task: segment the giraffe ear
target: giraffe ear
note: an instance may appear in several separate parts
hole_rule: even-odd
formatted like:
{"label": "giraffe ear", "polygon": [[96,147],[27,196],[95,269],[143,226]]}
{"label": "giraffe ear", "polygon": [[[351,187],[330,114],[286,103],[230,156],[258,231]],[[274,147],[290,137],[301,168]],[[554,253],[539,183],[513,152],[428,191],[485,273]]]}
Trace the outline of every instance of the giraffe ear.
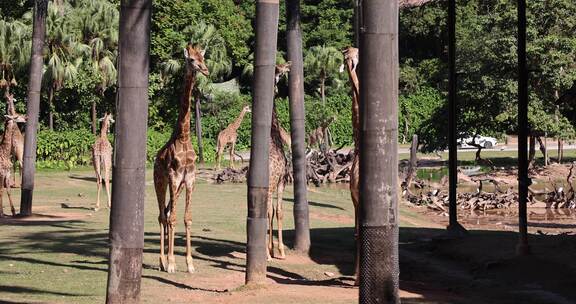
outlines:
{"label": "giraffe ear", "polygon": [[345,68],[344,64],[341,64],[339,68],[339,72],[342,73],[343,73]]}
{"label": "giraffe ear", "polygon": [[206,50],[207,49],[204,49],[200,51],[200,52],[203,58],[205,56]]}
{"label": "giraffe ear", "polygon": [[185,59],[189,59],[190,57],[189,53],[187,48],[184,48],[184,55]]}

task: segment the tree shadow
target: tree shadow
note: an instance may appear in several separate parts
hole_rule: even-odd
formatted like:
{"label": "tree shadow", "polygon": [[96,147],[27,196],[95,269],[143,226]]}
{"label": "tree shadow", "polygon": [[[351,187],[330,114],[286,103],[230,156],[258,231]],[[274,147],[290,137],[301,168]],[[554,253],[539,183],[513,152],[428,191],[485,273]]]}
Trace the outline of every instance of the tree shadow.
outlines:
{"label": "tree shadow", "polygon": [[47,294],[61,296],[90,296],[87,294],[67,293],[43,290],[34,288],[26,287],[13,286],[1,285],[0,288],[0,292],[4,293],[23,294]]}
{"label": "tree shadow", "polygon": [[143,275],[142,278],[144,278],[154,280],[160,283],[173,286],[177,288],[193,291],[199,291],[215,293],[226,293],[230,291],[226,289],[218,290],[220,289],[208,289],[197,287],[190,286],[186,284],[170,280],[169,279],[158,276],[150,275]]}
{"label": "tree shadow", "polygon": [[[347,210],[343,208],[335,205],[325,203],[321,203],[312,201],[307,202],[310,206],[314,206],[319,207],[336,209],[341,210]],[[292,198],[284,198],[283,200],[285,201],[294,203],[294,199]]]}
{"label": "tree shadow", "polygon": [[68,176],[68,178],[78,180],[87,181],[96,183],[97,180],[96,177],[92,176],[89,176],[81,175],[72,174]]}

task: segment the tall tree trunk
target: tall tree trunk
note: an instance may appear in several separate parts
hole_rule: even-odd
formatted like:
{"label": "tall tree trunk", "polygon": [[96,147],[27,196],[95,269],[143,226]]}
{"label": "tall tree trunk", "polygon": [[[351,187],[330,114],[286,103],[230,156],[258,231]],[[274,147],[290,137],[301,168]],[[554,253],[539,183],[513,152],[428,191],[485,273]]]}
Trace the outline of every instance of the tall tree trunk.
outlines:
{"label": "tall tree trunk", "polygon": [[91,112],[91,116],[92,124],[91,122],[92,131],[94,135],[97,135],[97,119],[98,121],[97,114],[96,102],[94,99],[92,102]]}
{"label": "tall tree trunk", "polygon": [[53,119],[53,113],[54,109],[53,107],[54,89],[52,86],[49,90],[49,94],[48,99],[49,102],[48,107],[48,114],[49,118],[48,125],[49,123],[49,128],[52,132],[54,130]]}
{"label": "tall tree trunk", "polygon": [[125,304],[140,303],[140,292],[144,238],[144,216],[147,122],[149,70],[150,28],[150,19],[152,0],[122,0],[120,10],[117,107],[117,119],[115,131],[115,159],[113,167],[112,208],[110,218],[110,251],[106,302],[110,304],[120,303]]}
{"label": "tall tree trunk", "polygon": [[293,213],[295,225],[295,230],[294,249],[301,253],[308,254],[310,247],[309,208],[307,198],[307,189],[305,143],[305,121],[304,88],[303,58],[302,49],[302,32],[300,26],[300,0],[286,0],[287,26],[287,49],[288,60],[292,62],[289,77],[290,122],[291,126],[292,157],[294,184],[294,204]]}
{"label": "tall tree trunk", "polygon": [[525,255],[530,252],[530,248],[528,244],[528,228],[527,211],[528,189],[531,182],[528,176],[528,159],[526,153],[527,148],[526,141],[529,134],[528,123],[528,73],[526,50],[527,23],[526,12],[526,0],[517,0],[518,40],[517,55],[518,61],[518,130],[518,181],[519,188],[518,192],[519,196],[518,210],[519,216],[519,237],[516,249],[517,254],[521,255]]}
{"label": "tall tree trunk", "polygon": [[251,148],[250,163],[248,179],[248,186],[247,247],[246,284],[263,283],[266,278],[267,251],[266,244],[267,212],[267,195],[269,187],[269,144],[271,128],[272,110],[274,95],[274,81],[279,9],[279,0],[256,0],[256,45],[255,49],[252,117]]}
{"label": "tall tree trunk", "polygon": [[398,0],[362,0],[363,23],[360,41],[360,112],[361,116],[360,179],[360,241],[361,245],[360,264],[360,303],[399,303],[400,299],[398,294],[399,278],[398,247],[398,115]]}
{"label": "tall tree trunk", "polygon": [[[457,195],[458,169],[457,168],[458,157],[457,148],[457,119],[458,115],[457,88],[456,59],[457,55],[456,42],[456,0],[448,0],[448,19],[447,17],[448,30],[449,80],[448,110],[448,126],[449,156],[448,160],[449,168],[449,224],[447,228],[448,233],[456,237],[460,237],[466,235],[466,229],[458,222]],[[437,41],[437,45],[441,45],[440,41]],[[480,156],[478,151],[477,157]]]}
{"label": "tall tree trunk", "polygon": [[32,213],[32,207],[37,141],[37,131],[40,102],[42,76],[44,43],[46,32],[46,19],[48,0],[36,0],[34,9],[32,47],[29,74],[29,79],[27,97],[27,114],[28,118],[25,131],[25,143],[24,145],[21,196],[20,215],[29,217]]}
{"label": "tall tree trunk", "polygon": [[[321,99],[323,108],[326,109],[325,85],[326,77],[325,73],[323,70],[320,77],[321,81],[320,87]],[[324,146],[322,150],[325,152],[329,150],[330,149],[329,136],[328,125],[324,130],[323,139],[323,143],[322,143]]]}
{"label": "tall tree trunk", "polygon": [[562,163],[564,154],[564,141],[563,139],[559,139],[558,142],[558,162],[561,163]]}
{"label": "tall tree trunk", "polygon": [[195,99],[195,127],[197,139],[198,146],[199,160],[201,164],[204,164],[203,147],[202,136],[201,115],[200,101],[200,97],[196,94]]}

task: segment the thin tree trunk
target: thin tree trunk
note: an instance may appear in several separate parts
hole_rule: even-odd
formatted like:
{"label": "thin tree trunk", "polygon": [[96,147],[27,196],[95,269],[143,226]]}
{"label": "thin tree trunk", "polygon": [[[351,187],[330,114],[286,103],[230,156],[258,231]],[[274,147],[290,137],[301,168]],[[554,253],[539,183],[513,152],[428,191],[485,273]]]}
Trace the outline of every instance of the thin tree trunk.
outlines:
{"label": "thin tree trunk", "polygon": [[398,247],[398,118],[398,1],[393,0],[385,1],[366,0],[362,2],[363,22],[360,43],[360,115],[361,122],[360,175],[360,278],[359,303],[399,303],[400,299],[398,294],[399,280]]}
{"label": "thin tree trunk", "polygon": [[94,135],[97,135],[97,115],[96,102],[94,99],[92,102],[91,112],[92,124],[92,131]]}
{"label": "thin tree trunk", "polygon": [[530,135],[529,138],[529,149],[528,166],[529,168],[533,167],[535,160],[535,136]]}
{"label": "thin tree trunk", "polygon": [[115,158],[113,166],[112,208],[110,218],[110,249],[106,303],[111,304],[121,303],[125,304],[140,303],[140,297],[144,235],[144,216],[147,122],[149,70],[150,20],[152,0],[122,0],[120,10],[117,107],[117,117],[115,132]]}
{"label": "thin tree trunk", "polygon": [[197,139],[198,146],[199,160],[201,164],[204,164],[203,148],[202,137],[201,114],[200,102],[200,98],[199,96],[195,96],[195,127]]}
{"label": "thin tree trunk", "polygon": [[279,0],[256,0],[256,44],[255,48],[252,116],[251,149],[250,164],[248,178],[248,187],[247,246],[246,275],[245,280],[246,284],[254,284],[263,283],[266,279],[267,250],[266,245],[267,211],[267,195],[269,187],[269,144],[271,128],[272,110],[274,95],[274,81],[279,9]]}
{"label": "thin tree trunk", "polygon": [[[326,77],[324,72],[321,72],[321,77],[320,75],[321,80],[320,89],[322,105],[325,110],[326,106],[325,87],[325,85]],[[328,126],[324,129],[323,140],[324,147],[323,150],[325,152],[331,149],[330,148],[328,127]]]}
{"label": "thin tree trunk", "polygon": [[290,123],[291,122],[292,159],[294,183],[294,205],[293,212],[295,227],[294,249],[298,252],[306,254],[309,252],[310,246],[309,209],[307,198],[306,162],[305,147],[305,117],[304,94],[303,58],[302,51],[302,32],[300,26],[300,0],[286,0],[287,26],[287,49],[288,60],[292,62],[289,77]]}
{"label": "thin tree trunk", "polygon": [[49,94],[48,98],[49,103],[48,108],[49,124],[49,128],[52,132],[54,130],[53,119],[53,103],[54,93],[54,89],[52,86],[49,90]]}
{"label": "thin tree trunk", "polygon": [[562,163],[563,155],[563,140],[559,138],[558,141],[558,152],[557,150],[558,156],[558,163],[560,164]]}
{"label": "thin tree trunk", "polygon": [[548,166],[548,160],[547,143],[546,136],[544,136],[544,140],[543,141],[541,137],[537,137],[538,142],[539,144],[539,148],[543,156],[544,160],[544,166]]}
{"label": "thin tree trunk", "polygon": [[28,118],[25,131],[25,143],[24,145],[21,196],[20,215],[29,217],[32,213],[32,205],[34,184],[35,164],[36,160],[37,130],[40,105],[41,84],[42,80],[43,56],[44,43],[46,32],[46,17],[48,0],[36,0],[34,10],[32,47],[29,74],[29,79],[27,97],[27,114]]}

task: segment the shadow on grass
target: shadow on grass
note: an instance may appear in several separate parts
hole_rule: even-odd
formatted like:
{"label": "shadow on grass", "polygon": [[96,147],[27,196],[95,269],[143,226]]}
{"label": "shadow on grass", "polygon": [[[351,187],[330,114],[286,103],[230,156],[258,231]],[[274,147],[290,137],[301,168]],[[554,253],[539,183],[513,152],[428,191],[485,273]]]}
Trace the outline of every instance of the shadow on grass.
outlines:
{"label": "shadow on grass", "polygon": [[68,178],[78,180],[87,181],[91,182],[96,183],[97,180],[96,177],[92,176],[80,175],[72,174],[74,175],[69,175]]}
{"label": "shadow on grass", "polygon": [[67,293],[50,291],[27,287],[11,286],[2,285],[1,287],[0,285],[0,292],[6,293],[21,294],[47,294],[61,296],[90,296],[86,294]]}
{"label": "shadow on grass", "polygon": [[[321,203],[312,201],[307,202],[310,206],[314,206],[319,207],[336,209],[341,210],[345,210],[344,208],[334,205],[325,203]],[[289,202],[294,203],[294,199],[292,198],[286,198],[282,199],[286,202]]]}

